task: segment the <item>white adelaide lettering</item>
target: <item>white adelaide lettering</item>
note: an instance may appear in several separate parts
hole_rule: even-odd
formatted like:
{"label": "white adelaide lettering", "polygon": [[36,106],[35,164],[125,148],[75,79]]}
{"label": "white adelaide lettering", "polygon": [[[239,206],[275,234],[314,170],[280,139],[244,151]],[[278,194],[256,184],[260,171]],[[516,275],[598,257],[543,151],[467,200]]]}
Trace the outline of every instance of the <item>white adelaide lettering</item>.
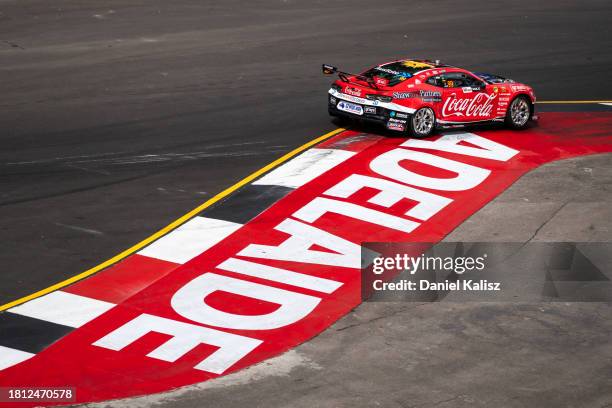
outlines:
{"label": "white adelaide lettering", "polygon": [[365,187],[373,188],[380,191],[368,200],[368,202],[387,208],[391,207],[402,199],[406,199],[418,202],[417,204],[404,214],[409,216],[425,221],[452,202],[451,199],[391,181],[379,178],[356,174],[353,174],[348,177],[331,188],[327,190],[324,194],[337,197],[348,198],[353,194]]}
{"label": "white adelaide lettering", "polygon": [[118,351],[151,332],[163,333],[173,337],[146,355],[153,358],[169,362],[175,361],[202,343],[218,347],[219,348],[193,368],[217,374],[221,374],[256,348],[263,341],[225,332],[148,314],[142,314],[97,341],[92,345]]}
{"label": "white adelaide lettering", "polygon": [[343,284],[336,281],[300,273],[270,266],[244,260],[233,258],[229,258],[216,267],[220,269],[236,273],[282,283],[294,286],[308,289],[328,294],[332,293]]}
{"label": "white adelaide lettering", "polygon": [[478,93],[475,97],[458,98],[456,93],[452,93],[444,102],[442,109],[442,116],[446,117],[451,116],[482,117],[489,117],[491,114],[494,106],[493,101],[496,98],[497,94]]}
{"label": "white adelaide lettering", "polygon": [[[486,179],[490,174],[490,170],[485,169],[453,160],[440,157],[432,154],[410,150],[402,148],[398,148],[382,154],[371,161],[370,168],[374,171],[384,176],[401,181],[403,183],[421,187],[447,191],[461,191],[470,189],[476,187]],[[447,170],[456,174],[456,177],[444,178],[432,177],[417,173],[407,169],[399,164],[403,161],[410,161],[422,163]]]}
{"label": "white adelaide lettering", "polygon": [[[519,151],[472,133],[457,133],[443,136],[433,141],[418,139],[409,139],[400,145],[401,147],[426,149],[443,151],[476,157],[500,161],[506,161],[518,154]],[[477,147],[472,147],[459,144],[460,143],[468,143]]]}
{"label": "white adelaide lettering", "polygon": [[421,224],[379,211],[370,209],[353,203],[340,201],[322,197],[317,197],[292,215],[307,222],[314,222],[323,215],[328,212],[344,215],[356,219],[379,225],[407,233],[411,232]]}
{"label": "white adelaide lettering", "polygon": [[[321,298],[281,289],[212,273],[206,273],[197,277],[178,290],[171,299],[172,308],[183,316],[198,323],[231,329],[254,330],[269,330],[289,325],[305,317],[317,306]],[[269,314],[258,315],[242,315],[225,312],[209,306],[205,298],[215,292],[226,292],[248,297],[279,305],[281,306]]]}
{"label": "white adelaide lettering", "polygon": [[[292,216],[307,222],[314,222],[328,212],[335,213],[408,233],[418,227],[420,223],[356,204],[331,198],[349,199],[359,191],[366,188],[377,190],[367,201],[386,210],[405,198],[416,203],[404,214],[424,222],[451,203],[451,199],[409,186],[448,191],[459,191],[475,188],[491,174],[490,170],[409,148],[435,150],[500,161],[506,161],[515,156],[517,151],[476,135],[465,133],[445,136],[433,141],[411,139],[395,149],[382,154],[370,161],[370,168],[383,177],[353,174],[327,190],[324,197],[316,197]],[[208,272],[193,279],[174,294],[171,300],[172,307],[183,316],[201,324],[223,328],[245,330],[272,330],[295,323],[309,315],[321,301],[323,296],[314,296]],[[172,363],[202,343],[219,348],[195,366],[196,369],[221,374],[260,345],[260,340],[148,314],[142,314],[95,342],[93,345],[113,350],[120,350],[151,332],[163,333],[173,337],[146,355]],[[275,229],[289,236],[277,245],[249,244],[236,255],[241,256],[356,269],[360,269],[361,249],[359,245],[296,219],[288,218],[278,224]],[[329,295],[342,286],[341,282],[313,276],[230,257],[218,265],[218,269],[318,292]],[[213,307],[206,302],[208,296],[218,292],[229,293],[279,305],[273,312],[261,314],[235,314]],[[417,162],[449,171],[456,177],[438,177],[426,174],[426,170],[409,170],[402,162]],[[312,247],[320,247],[327,250],[317,250]]]}
{"label": "white adelaide lettering", "polygon": [[[254,244],[249,245],[237,254],[241,256],[299,262],[351,268],[360,268],[361,247],[356,244],[315,227],[292,219],[286,219],[274,228],[291,236],[277,246]],[[314,245],[323,247],[335,252],[320,251],[309,249]]]}

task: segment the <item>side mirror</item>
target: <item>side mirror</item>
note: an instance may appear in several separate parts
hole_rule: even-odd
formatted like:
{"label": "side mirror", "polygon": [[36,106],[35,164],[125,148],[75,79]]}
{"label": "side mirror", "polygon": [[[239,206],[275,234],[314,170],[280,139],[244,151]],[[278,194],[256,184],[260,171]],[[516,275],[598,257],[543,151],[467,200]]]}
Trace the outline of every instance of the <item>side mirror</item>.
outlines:
{"label": "side mirror", "polygon": [[322,67],[322,73],[325,75],[331,75],[337,72],[337,67],[331,65],[323,64]]}

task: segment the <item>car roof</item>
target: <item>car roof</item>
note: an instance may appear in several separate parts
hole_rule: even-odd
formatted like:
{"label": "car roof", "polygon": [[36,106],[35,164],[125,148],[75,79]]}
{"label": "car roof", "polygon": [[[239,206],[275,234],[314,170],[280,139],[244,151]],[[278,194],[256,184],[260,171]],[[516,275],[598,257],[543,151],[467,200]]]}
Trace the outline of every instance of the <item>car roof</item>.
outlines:
{"label": "car roof", "polygon": [[408,66],[413,65],[415,68],[422,64],[423,69],[440,68],[453,68],[452,66],[442,63],[438,60],[420,59],[406,58],[404,59],[400,59],[386,62],[378,66],[383,66],[388,64],[397,63],[402,63]]}

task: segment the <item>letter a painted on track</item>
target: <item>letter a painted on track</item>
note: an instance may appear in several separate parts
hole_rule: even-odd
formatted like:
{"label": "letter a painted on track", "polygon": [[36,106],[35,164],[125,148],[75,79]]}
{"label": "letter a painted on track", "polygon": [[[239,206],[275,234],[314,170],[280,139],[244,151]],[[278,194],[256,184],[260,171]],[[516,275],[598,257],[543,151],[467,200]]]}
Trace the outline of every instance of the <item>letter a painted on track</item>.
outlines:
{"label": "letter a painted on track", "polygon": [[[434,141],[417,139],[409,139],[400,145],[401,147],[414,148],[430,149],[489,159],[500,161],[506,161],[515,156],[519,151],[472,133],[457,133],[443,136]],[[458,144],[462,142],[478,146],[477,148]]]}
{"label": "letter a painted on track", "polygon": [[[490,170],[485,169],[435,155],[401,148],[398,148],[382,154],[374,159],[370,163],[370,168],[374,171],[386,177],[400,181],[407,184],[425,188],[448,191],[461,191],[468,190],[477,186],[485,180],[490,175]],[[403,161],[410,161],[422,163],[450,171],[458,174],[454,177],[446,178],[431,177],[419,174],[407,169],[399,164]]]}
{"label": "letter a painted on track", "polygon": [[[274,228],[291,235],[278,246],[251,244],[237,254],[241,256],[308,263],[360,269],[361,257],[361,246],[310,225],[291,219],[286,219]],[[308,249],[314,245],[330,249],[336,253]]]}

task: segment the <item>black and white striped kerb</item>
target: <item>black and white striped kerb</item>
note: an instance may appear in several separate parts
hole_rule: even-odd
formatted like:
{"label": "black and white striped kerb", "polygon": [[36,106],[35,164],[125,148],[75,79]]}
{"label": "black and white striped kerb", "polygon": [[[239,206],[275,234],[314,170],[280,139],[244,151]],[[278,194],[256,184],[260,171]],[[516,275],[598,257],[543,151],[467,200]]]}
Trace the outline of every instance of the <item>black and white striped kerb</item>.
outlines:
{"label": "black and white striped kerb", "polygon": [[[320,149],[314,148],[306,151],[268,173],[249,185],[243,187],[212,207],[207,209],[138,252],[139,255],[179,264],[185,263],[204,252],[229,236],[248,222],[296,189],[309,182],[353,156],[355,152],[339,149]],[[63,337],[111,309],[115,304],[92,298],[58,290],[0,313],[0,371],[31,358]]]}

